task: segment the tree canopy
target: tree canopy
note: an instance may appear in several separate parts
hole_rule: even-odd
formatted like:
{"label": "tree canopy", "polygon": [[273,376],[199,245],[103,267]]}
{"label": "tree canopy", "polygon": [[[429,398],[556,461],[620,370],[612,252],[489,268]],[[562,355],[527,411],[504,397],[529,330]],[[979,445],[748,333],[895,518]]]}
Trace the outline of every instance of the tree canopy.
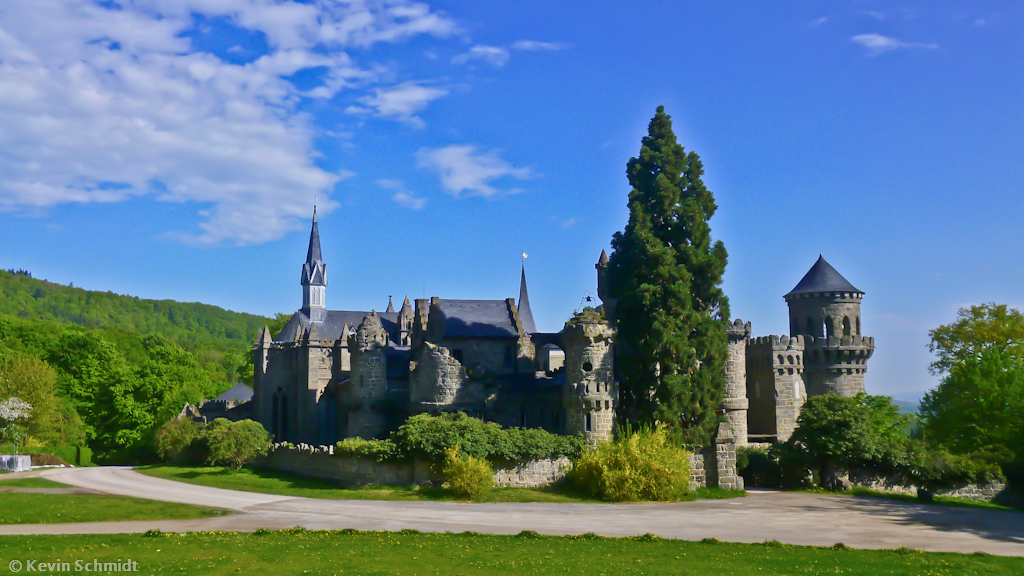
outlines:
{"label": "tree canopy", "polygon": [[927,393],[922,402],[919,412],[925,420],[925,430],[929,438],[941,443],[958,453],[987,452],[1000,457],[1004,461],[1012,459],[1018,450],[1024,456],[1021,445],[1024,440],[1024,362],[1010,351],[992,347],[982,351],[979,357],[969,357],[953,366],[937,388]]}
{"label": "tree canopy", "polygon": [[614,234],[608,271],[609,289],[614,302],[612,318],[617,329],[617,360],[620,377],[620,419],[647,425],[665,424],[675,436],[689,442],[706,442],[717,425],[716,411],[721,401],[727,340],[724,321],[729,317],[728,301],[720,286],[727,261],[727,251],[721,241],[712,242],[709,221],[717,209],[713,196],[701,180],[704,170],[696,152],[686,152],[676,139],[669,116],[660,105],[642,142],[640,154],[627,163],[627,177],[632,188],[628,198],[630,214],[625,230]]}
{"label": "tree canopy", "polygon": [[933,374],[948,374],[954,366],[969,359],[978,359],[986,349],[993,348],[1019,358],[1024,357],[1024,316],[1017,310],[1002,304],[988,303],[959,309],[955,322],[929,331],[931,341],[928,349],[938,357],[929,367]]}

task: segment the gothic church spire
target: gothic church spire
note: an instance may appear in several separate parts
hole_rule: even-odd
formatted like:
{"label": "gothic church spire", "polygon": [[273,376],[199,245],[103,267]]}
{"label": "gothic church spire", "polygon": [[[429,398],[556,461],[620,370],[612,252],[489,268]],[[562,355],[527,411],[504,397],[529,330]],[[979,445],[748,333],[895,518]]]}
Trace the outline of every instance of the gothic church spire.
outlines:
{"label": "gothic church spire", "polygon": [[529,301],[525,272],[525,264],[523,264],[521,275],[521,283],[518,304],[518,314],[525,332],[531,334],[536,333],[537,331]]}

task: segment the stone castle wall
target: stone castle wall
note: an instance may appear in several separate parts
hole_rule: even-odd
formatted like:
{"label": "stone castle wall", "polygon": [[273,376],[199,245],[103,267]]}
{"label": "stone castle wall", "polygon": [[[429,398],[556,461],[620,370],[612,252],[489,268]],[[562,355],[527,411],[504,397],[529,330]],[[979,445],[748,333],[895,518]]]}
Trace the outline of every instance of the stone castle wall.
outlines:
{"label": "stone castle wall", "polygon": [[[319,447],[303,446],[298,448],[278,447],[255,464],[260,467],[308,477],[336,481],[340,484],[352,486],[369,485],[407,486],[414,485],[439,485],[443,481],[428,462],[419,461],[378,462],[372,459],[333,456],[333,447]],[[495,466],[494,480],[497,487],[537,488],[549,485],[561,478],[571,470],[571,463],[567,458],[538,460],[526,463]]]}
{"label": "stone castle wall", "polygon": [[764,436],[775,436],[779,442],[787,440],[795,428],[800,409],[806,399],[807,393],[804,386],[803,375],[805,368],[805,339],[801,336],[765,336],[747,340],[746,348],[747,384],[749,435]]}

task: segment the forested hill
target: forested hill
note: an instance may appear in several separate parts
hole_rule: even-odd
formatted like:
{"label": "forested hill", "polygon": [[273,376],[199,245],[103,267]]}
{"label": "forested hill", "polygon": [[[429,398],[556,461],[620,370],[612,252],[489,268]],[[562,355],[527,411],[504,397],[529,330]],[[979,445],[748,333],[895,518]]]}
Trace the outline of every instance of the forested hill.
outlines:
{"label": "forested hill", "polygon": [[169,300],[151,300],[105,292],[91,291],[32,278],[26,271],[9,272],[0,270],[0,315],[52,321],[94,328],[109,328],[127,330],[142,335],[157,335],[190,349],[217,348],[223,350],[245,350],[252,344],[258,331],[271,320],[261,316],[230,311],[211,305],[196,303],[185,303]]}

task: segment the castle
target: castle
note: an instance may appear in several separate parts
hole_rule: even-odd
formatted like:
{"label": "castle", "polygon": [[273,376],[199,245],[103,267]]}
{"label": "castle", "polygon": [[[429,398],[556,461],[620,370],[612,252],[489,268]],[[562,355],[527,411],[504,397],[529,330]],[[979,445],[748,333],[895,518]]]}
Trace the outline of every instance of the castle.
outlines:
{"label": "castle", "polygon": [[[303,304],[276,336],[264,327],[254,344],[254,409],[256,418],[279,441],[327,446],[345,437],[382,438],[413,414],[459,411],[506,426],[541,428],[560,434],[584,434],[592,444],[612,437],[618,393],[614,367],[614,331],[597,310],[579,311],[559,333],[538,333],[530,307],[524,266],[518,299],[488,300],[416,299],[412,305],[406,297],[397,313],[390,299],[384,313],[326,309],[327,268],[322,256],[315,209],[307,254],[301,273]],[[821,258],[786,298],[790,308],[791,335],[750,338],[750,324],[737,320],[730,326],[725,398],[721,407],[737,445],[789,438],[806,395],[833,393],[852,395],[863,390],[867,358],[873,353],[873,339],[860,336],[860,292]],[[606,291],[607,257],[603,250],[597,265],[598,293],[605,306],[613,304]]]}

